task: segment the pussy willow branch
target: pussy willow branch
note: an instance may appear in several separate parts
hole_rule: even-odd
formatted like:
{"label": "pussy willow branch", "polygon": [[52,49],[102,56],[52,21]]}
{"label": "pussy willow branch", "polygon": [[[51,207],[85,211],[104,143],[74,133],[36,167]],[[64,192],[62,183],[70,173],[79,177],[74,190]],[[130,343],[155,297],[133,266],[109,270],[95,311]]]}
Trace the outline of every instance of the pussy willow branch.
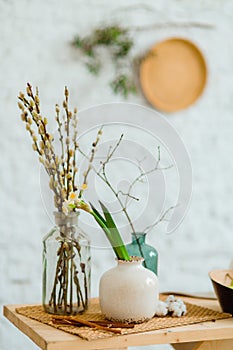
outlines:
{"label": "pussy willow branch", "polygon": [[66,146],[67,162],[66,173],[67,181],[66,185],[67,189],[67,193],[66,195],[67,199],[68,199],[70,191],[71,191],[70,184],[71,180],[70,167],[70,157],[71,159],[70,150],[70,120],[72,115],[68,109],[68,91],[66,86],[65,89],[65,99],[63,102],[63,106],[65,110],[66,115],[65,126],[67,139],[66,137]]}
{"label": "pussy willow branch", "polygon": [[[56,115],[55,119],[58,125],[58,130],[59,138],[61,149],[61,163],[64,175],[65,173],[65,169],[64,152],[65,154],[64,147],[64,137],[62,133],[62,130],[63,126],[62,121],[60,117],[60,109],[58,104],[56,104],[55,107]],[[65,177],[63,177],[63,180],[65,180]],[[63,181],[63,185],[65,185],[64,183]]]}
{"label": "pussy willow branch", "polygon": [[77,108],[74,109],[73,118],[73,143],[74,147],[73,162],[73,179],[72,181],[73,191],[76,191],[77,189],[77,187],[75,185],[75,181],[76,175],[78,170],[76,164],[76,154],[78,147],[77,139],[78,133],[77,127],[78,127],[77,109]]}
{"label": "pussy willow branch", "polygon": [[[32,144],[33,150],[37,152],[39,156],[39,161],[43,164],[46,171],[49,176],[49,185],[53,192],[55,205],[59,212],[62,212],[64,202],[69,196],[72,191],[76,190],[74,181],[77,171],[75,153],[78,147],[77,138],[77,127],[78,121],[76,108],[73,113],[69,110],[68,103],[69,91],[65,87],[65,97],[63,102],[64,116],[60,119],[60,109],[58,105],[55,106],[55,118],[58,126],[57,128],[60,145],[60,153],[55,153],[54,139],[53,135],[49,132],[47,125],[48,123],[47,118],[42,117],[40,110],[40,101],[37,88],[35,95],[31,86],[28,82],[26,90],[26,94],[20,92],[18,105],[21,111],[21,117],[32,140]],[[67,313],[73,313],[76,302],[73,300],[75,289],[77,294],[77,305],[85,310],[87,307],[88,291],[86,266],[81,260],[81,248],[77,242],[69,242],[68,231],[69,227],[65,225],[68,239],[64,233],[62,227],[59,228],[61,236],[60,244],[57,253],[57,261],[55,269],[55,275],[48,305],[52,312]],[[79,280],[82,272],[84,283],[84,291]],[[76,267],[75,259],[76,255],[78,259]]]}
{"label": "pussy willow branch", "polygon": [[96,152],[97,152],[97,146],[100,140],[100,136],[102,133],[102,126],[98,131],[96,139],[92,144],[91,156],[90,156],[89,160],[88,167],[85,173],[84,172],[83,184],[85,184],[87,183],[87,179],[90,172],[92,168],[92,166]]}
{"label": "pussy willow branch", "polygon": [[[57,168],[56,166],[54,150],[52,144],[52,140],[51,135],[47,132],[46,127],[46,118],[43,119],[40,114],[40,101],[38,95],[38,89],[36,89],[36,95],[33,94],[32,87],[28,82],[27,87],[27,95],[32,100],[28,101],[28,100],[21,92],[18,100],[22,101],[23,105],[19,103],[19,106],[22,111],[22,118],[26,123],[26,127],[30,134],[33,140],[33,149],[38,152],[39,156],[45,156],[45,169],[48,174],[53,180],[51,184],[51,187],[55,195],[56,200],[59,210],[61,210],[62,203],[59,200],[61,195],[61,191],[58,192],[57,188],[54,184],[56,183],[56,172]],[[32,127],[32,120],[36,126],[38,131],[38,135],[41,140],[41,144],[40,148],[37,142],[37,137]],[[32,117],[30,119],[28,116],[28,111]]]}
{"label": "pussy willow branch", "polygon": [[[75,241],[71,239],[71,242],[66,241],[62,241],[57,253],[58,257],[56,268],[54,281],[49,302],[49,306],[52,307],[54,312],[58,311],[71,314],[73,310],[74,303],[73,298],[73,286],[76,290],[77,304],[78,308],[81,307],[84,312],[87,308],[88,302],[88,289],[86,271],[86,265],[81,262],[81,248],[79,244]],[[84,290],[82,290],[80,283],[78,274],[83,273],[84,285]],[[75,262],[75,260],[77,253],[79,258],[80,263],[81,271],[78,271],[78,267]]]}
{"label": "pussy willow branch", "polygon": [[66,86],[65,89],[65,97],[63,103],[63,107],[65,114],[62,119],[60,116],[60,109],[57,103],[55,107],[55,118],[57,125],[58,136],[60,143],[60,152],[56,155],[54,144],[54,138],[47,128],[47,118],[42,117],[40,110],[40,101],[37,87],[35,95],[33,92],[32,87],[28,82],[25,94],[21,92],[19,94],[19,101],[18,105],[21,110],[21,119],[25,122],[27,131],[29,132],[33,142],[32,144],[33,148],[39,155],[39,161],[43,164],[46,171],[49,176],[49,185],[54,193],[54,202],[58,211],[62,211],[62,207],[65,200],[68,199],[70,193],[77,190],[77,186],[75,186],[75,177],[78,170],[76,163],[76,152],[78,147],[77,138],[77,127],[78,123],[77,114],[77,109],[75,108],[73,113],[69,108],[69,92]]}

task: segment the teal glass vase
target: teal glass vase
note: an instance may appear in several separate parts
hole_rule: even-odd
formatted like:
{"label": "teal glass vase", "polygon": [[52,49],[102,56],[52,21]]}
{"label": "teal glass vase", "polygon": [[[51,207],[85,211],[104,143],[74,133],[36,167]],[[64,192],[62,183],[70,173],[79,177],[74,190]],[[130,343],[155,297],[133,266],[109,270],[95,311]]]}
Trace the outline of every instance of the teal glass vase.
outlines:
{"label": "teal glass vase", "polygon": [[132,242],[126,246],[128,252],[130,256],[140,256],[144,258],[144,260],[143,265],[157,275],[158,265],[158,253],[156,249],[146,243],[146,233],[132,233]]}

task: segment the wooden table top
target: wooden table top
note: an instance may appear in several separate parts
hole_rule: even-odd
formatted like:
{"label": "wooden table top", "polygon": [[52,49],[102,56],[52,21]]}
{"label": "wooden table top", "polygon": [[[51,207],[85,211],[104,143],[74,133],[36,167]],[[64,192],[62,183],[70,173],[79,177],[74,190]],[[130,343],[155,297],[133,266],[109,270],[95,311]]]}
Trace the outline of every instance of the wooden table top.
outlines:
{"label": "wooden table top", "polygon": [[[211,340],[233,339],[233,318],[224,319],[213,322],[207,322],[185,326],[169,328],[143,333],[124,335],[91,341],[87,341],[82,339],[77,336],[72,335],[36,321],[16,313],[15,309],[27,305],[9,305],[4,307],[4,316],[21,331],[36,343],[42,350],[60,350],[64,349],[69,350],[103,349],[126,348],[129,346],[134,346],[158,344],[173,344],[187,342],[193,342]],[[185,301],[198,305],[220,311],[217,301],[213,300],[182,298]]]}

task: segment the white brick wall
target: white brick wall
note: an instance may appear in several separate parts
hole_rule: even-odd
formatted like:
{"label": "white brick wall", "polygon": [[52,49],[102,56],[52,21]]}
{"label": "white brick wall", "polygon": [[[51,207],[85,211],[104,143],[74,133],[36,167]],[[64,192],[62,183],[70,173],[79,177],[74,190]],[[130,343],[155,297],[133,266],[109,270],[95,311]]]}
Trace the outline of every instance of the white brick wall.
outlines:
{"label": "white brick wall", "polygon": [[[89,76],[78,59],[78,53],[68,44],[76,33],[84,34],[100,23],[111,22],[115,17],[123,24],[144,24],[171,21],[202,21],[213,25],[212,29],[178,27],[159,29],[146,33],[137,34],[137,47],[143,51],[156,42],[170,36],[181,36],[193,40],[202,50],[207,60],[209,74],[207,87],[203,96],[194,106],[181,112],[166,116],[180,134],[189,150],[194,174],[193,187],[193,196],[189,213],[175,235],[165,236],[159,228],[157,234],[151,234],[149,240],[159,250],[160,264],[160,281],[163,289],[177,289],[205,291],[212,290],[207,274],[210,269],[228,267],[233,255],[232,251],[233,241],[232,229],[233,223],[232,209],[233,205],[233,164],[232,160],[233,104],[232,92],[233,88],[232,72],[233,54],[232,34],[233,26],[233,2],[229,0],[222,1],[214,0],[190,1],[186,0],[128,1],[119,0],[115,2],[106,0],[34,1],[0,0],[0,98],[1,104],[0,137],[1,167],[0,176],[1,205],[0,216],[1,229],[0,242],[0,304],[40,302],[41,294],[41,238],[51,225],[40,200],[39,174],[37,160],[31,149],[30,142],[22,126],[16,104],[16,97],[19,90],[23,89],[27,81],[40,87],[42,103],[47,114],[52,113],[52,107],[59,98],[66,83],[70,88],[73,103],[82,108],[101,103],[122,100],[110,92],[105,82],[111,78],[111,67],[107,66],[103,76],[96,78]],[[1,317],[0,322],[0,350],[32,349],[36,347]],[[106,250],[100,254],[96,249],[93,253],[93,295],[97,294],[99,275],[112,264],[112,254]],[[129,101],[147,105],[142,96],[129,98]],[[121,10],[125,5],[129,10]]]}

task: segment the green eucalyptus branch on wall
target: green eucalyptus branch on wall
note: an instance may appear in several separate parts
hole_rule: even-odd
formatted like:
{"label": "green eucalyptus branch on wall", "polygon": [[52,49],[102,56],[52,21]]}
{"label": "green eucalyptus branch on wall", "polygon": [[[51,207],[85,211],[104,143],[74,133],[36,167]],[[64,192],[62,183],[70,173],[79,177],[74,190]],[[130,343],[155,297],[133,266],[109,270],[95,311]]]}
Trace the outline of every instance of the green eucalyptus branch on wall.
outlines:
{"label": "green eucalyptus branch on wall", "polygon": [[133,35],[137,32],[150,31],[157,30],[169,27],[174,28],[178,27],[185,28],[194,27],[204,29],[212,29],[214,25],[203,22],[191,22],[174,22],[154,23],[143,26],[138,26],[124,27],[117,24],[101,26],[91,31],[88,35],[81,37],[80,35],[76,35],[72,42],[73,47],[77,48],[81,54],[85,59],[85,65],[88,71],[93,75],[99,75],[103,69],[106,55],[107,52],[113,64],[114,70],[114,77],[108,84],[113,92],[126,98],[130,95],[139,92],[138,81],[138,68],[140,64],[145,57],[145,53],[141,56],[132,56],[132,49],[134,45]]}
{"label": "green eucalyptus branch on wall", "polygon": [[126,98],[131,94],[136,94],[137,91],[136,80],[133,69],[135,61],[131,54],[131,50],[134,44],[129,28],[125,28],[118,25],[111,25],[109,26],[101,27],[93,30],[89,35],[82,37],[78,35],[73,39],[72,45],[79,50],[81,54],[85,57],[85,65],[89,72],[94,75],[98,75],[101,71],[103,69],[104,63],[102,55],[101,48],[105,48],[108,52],[114,66],[115,72],[115,76],[109,85],[114,93],[124,96]]}

